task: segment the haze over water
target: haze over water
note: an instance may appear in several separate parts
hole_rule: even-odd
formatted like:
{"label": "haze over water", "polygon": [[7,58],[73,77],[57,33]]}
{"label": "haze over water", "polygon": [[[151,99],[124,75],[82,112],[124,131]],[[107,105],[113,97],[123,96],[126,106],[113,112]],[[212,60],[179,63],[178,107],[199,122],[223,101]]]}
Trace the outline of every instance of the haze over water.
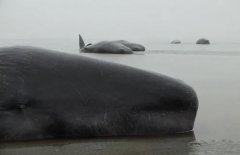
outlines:
{"label": "haze over water", "polygon": [[198,39],[202,37],[206,37],[213,43],[240,42],[240,24],[239,20],[240,8],[240,0],[149,0],[84,0],[50,0],[20,0],[0,0],[0,38],[20,39],[61,38],[75,38],[80,32],[88,42],[95,42],[105,40],[125,39],[131,41],[138,42],[158,50],[158,43],[168,43],[175,39],[180,39],[183,43],[187,42],[193,43]]}
{"label": "haze over water", "polygon": [[[186,134],[163,137],[121,138],[103,139],[51,141],[23,143],[0,143],[0,154],[63,154],[69,153],[76,154],[165,154],[240,154],[240,115],[239,111],[240,107],[240,43],[240,23],[238,19],[240,12],[240,0],[184,0],[180,1],[168,0],[150,0],[146,1],[128,0],[124,1],[96,0],[71,0],[67,1],[59,0],[46,1],[26,0],[0,0],[0,47],[21,45],[26,46],[35,46],[64,52],[79,55],[78,42],[78,33],[82,34],[86,43],[95,43],[99,41],[123,39],[140,43],[146,46],[147,51],[139,54],[128,55],[96,54],[81,53],[80,55],[131,66],[168,75],[186,82],[196,90],[199,100],[199,109],[196,120],[193,134]],[[211,44],[206,46],[195,45],[195,41],[202,36],[210,40]],[[175,39],[179,39],[184,43],[180,45],[172,45],[168,44]]]}

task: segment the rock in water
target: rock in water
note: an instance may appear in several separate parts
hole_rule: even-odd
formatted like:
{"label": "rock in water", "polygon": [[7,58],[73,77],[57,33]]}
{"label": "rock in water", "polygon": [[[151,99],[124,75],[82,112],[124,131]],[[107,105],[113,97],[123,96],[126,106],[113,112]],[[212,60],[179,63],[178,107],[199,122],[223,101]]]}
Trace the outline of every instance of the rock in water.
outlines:
{"label": "rock in water", "polygon": [[197,44],[210,44],[210,41],[204,38],[199,39],[196,43]]}
{"label": "rock in water", "polygon": [[0,140],[5,141],[13,141],[32,140],[54,138],[71,138],[105,136],[130,136],[153,135],[179,133],[186,132],[192,130],[198,107],[198,101],[195,91],[188,85],[176,79],[160,74],[146,71],[122,65],[97,60],[85,57],[67,54],[44,49],[25,47],[0,48]]}
{"label": "rock in water", "polygon": [[170,43],[173,44],[181,44],[181,41],[179,40],[174,40]]}

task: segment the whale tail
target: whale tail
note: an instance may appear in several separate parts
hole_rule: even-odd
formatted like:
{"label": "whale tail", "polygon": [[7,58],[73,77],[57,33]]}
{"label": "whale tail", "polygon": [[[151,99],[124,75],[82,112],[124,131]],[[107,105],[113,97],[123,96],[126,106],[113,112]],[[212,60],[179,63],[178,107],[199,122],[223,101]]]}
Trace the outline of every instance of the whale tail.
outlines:
{"label": "whale tail", "polygon": [[79,33],[79,48],[81,49],[85,47],[85,44],[81,35]]}

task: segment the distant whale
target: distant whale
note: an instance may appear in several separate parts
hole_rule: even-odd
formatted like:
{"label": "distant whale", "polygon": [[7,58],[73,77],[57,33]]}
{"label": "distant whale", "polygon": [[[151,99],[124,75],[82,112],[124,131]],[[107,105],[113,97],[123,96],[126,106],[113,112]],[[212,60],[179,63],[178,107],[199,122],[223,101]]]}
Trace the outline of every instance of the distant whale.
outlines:
{"label": "distant whale", "polygon": [[122,65],[97,60],[81,56],[62,53],[44,49],[25,47],[11,47],[7,48],[0,48],[0,141],[14,141],[31,140],[55,138],[70,138],[108,136],[134,136],[168,134],[187,132],[193,129],[194,122],[198,107],[198,101],[195,91],[188,85],[180,81],[167,76]]}
{"label": "distant whale", "polygon": [[91,43],[86,45],[86,47],[83,39],[80,34],[79,36],[79,45],[80,49],[82,52],[95,53],[107,53],[124,54],[132,54],[134,50],[135,51],[145,51],[145,47],[139,44],[129,42],[124,40],[110,41],[103,41],[95,44],[91,44]]}

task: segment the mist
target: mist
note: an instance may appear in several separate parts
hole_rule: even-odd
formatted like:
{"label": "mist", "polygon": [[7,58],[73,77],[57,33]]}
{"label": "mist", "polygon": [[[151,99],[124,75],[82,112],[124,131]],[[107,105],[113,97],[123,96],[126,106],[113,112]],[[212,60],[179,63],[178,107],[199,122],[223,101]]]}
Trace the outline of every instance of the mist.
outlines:
{"label": "mist", "polygon": [[0,38],[5,39],[28,39],[51,38],[74,38],[80,33],[89,40],[97,41],[115,39],[123,39],[142,42],[146,41],[150,42],[169,42],[175,39],[179,39],[186,42],[194,42],[201,37],[205,37],[214,42],[240,42],[240,24],[239,20],[240,8],[240,1],[236,0],[172,0],[112,0],[50,0],[20,0],[0,0]]}

